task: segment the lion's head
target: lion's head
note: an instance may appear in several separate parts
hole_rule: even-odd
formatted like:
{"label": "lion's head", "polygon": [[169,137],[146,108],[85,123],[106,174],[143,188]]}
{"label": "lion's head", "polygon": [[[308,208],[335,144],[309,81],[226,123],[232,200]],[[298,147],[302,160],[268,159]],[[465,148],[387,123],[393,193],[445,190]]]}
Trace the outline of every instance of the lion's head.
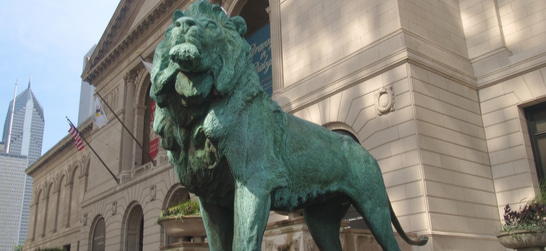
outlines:
{"label": "lion's head", "polygon": [[246,22],[239,16],[229,18],[219,5],[213,5],[206,1],[195,1],[188,10],[183,11],[177,10],[172,17],[173,24],[166,29],[165,38],[157,47],[154,58],[154,66],[151,74],[152,86],[150,96],[162,107],[168,101],[164,94],[175,91],[189,104],[198,104],[202,102],[210,95],[214,88],[220,95],[227,95],[233,87],[233,82],[237,80],[235,68],[249,60],[244,57],[250,57],[250,48],[243,37],[246,32]]}
{"label": "lion's head", "polygon": [[[186,185],[191,182],[199,183],[207,178],[211,170],[219,164],[216,147],[202,134],[201,125],[211,103],[223,99],[234,99],[245,100],[244,96],[248,97],[256,95],[261,88],[252,64],[250,47],[244,39],[246,24],[242,17],[229,17],[220,6],[211,4],[206,1],[195,1],[188,10],[175,12],[172,19],[173,23],[166,31],[164,40],[156,48],[151,75],[152,86],[149,95],[157,104],[153,130],[161,136],[161,146],[168,150],[170,161],[174,166],[181,182]],[[244,82],[253,83],[244,87]]]}

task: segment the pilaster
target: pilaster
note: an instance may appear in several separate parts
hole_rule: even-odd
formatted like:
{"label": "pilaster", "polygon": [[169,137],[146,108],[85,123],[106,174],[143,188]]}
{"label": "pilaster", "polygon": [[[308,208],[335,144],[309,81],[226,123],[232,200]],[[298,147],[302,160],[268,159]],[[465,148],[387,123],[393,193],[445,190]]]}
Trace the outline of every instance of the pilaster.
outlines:
{"label": "pilaster", "polygon": [[122,174],[130,171],[134,165],[134,150],[133,152],[134,144],[134,140],[132,136],[134,129],[134,111],[133,107],[135,106],[135,91],[137,80],[138,75],[138,71],[132,70],[125,74],[124,79],[125,89],[123,105],[124,109],[124,113],[121,119],[125,126],[123,126],[121,134],[122,135],[121,142],[122,142],[120,152],[120,171]]}
{"label": "pilaster", "polygon": [[268,10],[270,22],[271,44],[272,68],[273,92],[280,90],[284,87],[283,68],[282,45],[281,19],[280,8],[280,0],[269,0],[269,6]]}

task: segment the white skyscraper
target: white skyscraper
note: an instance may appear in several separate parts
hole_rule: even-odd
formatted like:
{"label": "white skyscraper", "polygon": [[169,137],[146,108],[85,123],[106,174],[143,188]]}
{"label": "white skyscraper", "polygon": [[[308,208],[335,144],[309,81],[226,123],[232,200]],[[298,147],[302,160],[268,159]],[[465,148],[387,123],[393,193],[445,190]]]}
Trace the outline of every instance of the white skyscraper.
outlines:
{"label": "white skyscraper", "polygon": [[[24,155],[28,156],[29,161],[29,165],[36,161],[41,155],[44,126],[45,122],[44,120],[43,109],[36,98],[30,87],[30,82],[27,89],[26,89],[16,97],[15,106],[10,102],[4,126],[3,141],[7,147],[9,143],[9,153]],[[11,120],[10,120],[13,107],[13,121],[12,125],[11,138],[10,142],[7,142]]]}
{"label": "white skyscraper", "polygon": [[[25,237],[28,223],[28,208],[23,210],[24,201],[28,177],[23,170],[27,168],[28,164],[28,160],[26,156],[15,154],[9,154],[0,152],[0,238],[0,251],[9,250],[13,250],[14,246],[23,244],[25,238],[20,233],[24,232]],[[21,220],[26,217],[24,227]],[[22,217],[23,213],[26,216]],[[25,231],[22,231],[23,227]]]}
{"label": "white skyscraper", "polygon": [[[94,95],[95,87],[87,82],[81,80],[80,98],[78,118],[78,126],[84,122],[92,116],[95,112],[94,99]],[[92,54],[96,46],[95,44],[88,52],[84,57],[83,64],[84,70],[88,59]]]}
{"label": "white skyscraper", "polygon": [[[10,222],[18,222],[18,225],[5,224],[3,220],[0,226],[0,250],[5,250],[4,245],[9,246],[11,251],[15,245],[22,245],[26,239],[30,212],[29,210],[31,201],[32,191],[32,178],[24,173],[25,169],[37,160],[41,155],[44,127],[45,124],[43,110],[31,89],[29,81],[28,88],[19,94],[15,99],[10,102],[5,122],[2,140],[5,145],[4,150],[6,153],[1,156],[0,161],[0,175],[3,183],[0,187],[0,205],[13,205],[9,208],[5,207],[0,207],[0,219],[10,219]],[[17,210],[15,210],[15,205],[19,205]],[[16,244],[10,241],[16,239]]]}

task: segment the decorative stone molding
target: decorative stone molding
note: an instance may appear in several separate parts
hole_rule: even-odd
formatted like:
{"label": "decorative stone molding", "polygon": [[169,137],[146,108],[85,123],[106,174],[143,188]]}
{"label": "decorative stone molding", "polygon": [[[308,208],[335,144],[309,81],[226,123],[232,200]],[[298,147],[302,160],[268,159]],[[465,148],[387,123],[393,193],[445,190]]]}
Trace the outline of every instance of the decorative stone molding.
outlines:
{"label": "decorative stone molding", "polygon": [[112,215],[116,215],[117,213],[117,201],[113,201],[115,202],[112,202]]}
{"label": "decorative stone molding", "polygon": [[387,87],[384,87],[374,92],[374,99],[378,115],[383,115],[388,113],[392,111],[394,111],[395,106],[394,108],[395,103],[393,90],[391,86]]}
{"label": "decorative stone molding", "polygon": [[273,250],[274,250],[274,242],[271,240],[266,240],[265,243],[265,249],[266,251]]}
{"label": "decorative stone molding", "polygon": [[150,188],[150,201],[154,201],[156,198],[156,185],[152,185]]}
{"label": "decorative stone molding", "polygon": [[74,183],[75,171],[77,170],[78,164],[77,162],[70,164],[68,168],[67,184],[68,185],[72,185]]}
{"label": "decorative stone molding", "polygon": [[128,19],[128,12],[130,11],[131,7],[134,3],[134,1],[127,0],[125,4],[121,6],[118,13],[115,18],[115,21],[111,23],[114,24],[110,28],[109,32],[105,35],[105,39],[101,42],[95,55],[96,55],[89,63],[94,66],[103,58],[107,55],[111,48],[115,46],[113,43],[115,39],[121,31],[124,19]]}
{"label": "decorative stone molding", "polygon": [[51,183],[53,187],[52,188],[52,193],[55,194],[59,192],[60,184],[59,184],[61,176],[62,176],[61,171],[56,170],[58,171],[54,173],[53,173],[51,177],[50,178],[50,183]]}
{"label": "decorative stone molding", "polygon": [[87,177],[89,174],[90,161],[91,153],[87,153],[87,154],[82,156],[81,161],[81,167],[80,174],[80,178]]}
{"label": "decorative stone molding", "polygon": [[132,70],[128,72],[127,72],[124,77],[125,84],[130,84],[135,85],[136,81],[137,83],[138,74],[139,76],[139,71],[137,70]]}
{"label": "decorative stone molding", "polygon": [[49,198],[50,191],[49,191],[51,187],[49,186],[49,182],[48,182],[44,180],[42,184],[42,191],[43,195],[42,199],[43,201],[47,201]]}
{"label": "decorative stone molding", "polygon": [[86,212],[84,215],[83,213],[82,220],[82,226],[87,226],[88,216],[88,215]]}
{"label": "decorative stone molding", "polygon": [[[267,240],[265,246],[265,250],[267,251],[286,250],[295,251],[299,251],[300,249],[300,240],[298,239],[296,239],[281,245],[277,244],[272,240]],[[311,241],[313,241],[312,238]],[[308,249],[311,250],[313,249]]]}
{"label": "decorative stone molding", "polygon": [[311,251],[315,250],[316,245],[313,239],[310,235],[307,235],[302,238],[304,238],[305,246],[305,250],[307,251]]}
{"label": "decorative stone molding", "polygon": [[75,182],[76,177],[78,179],[80,179],[82,176],[82,169],[81,171],[82,166],[81,161],[78,159],[72,163],[72,175],[71,173],[72,178],[72,182]]}
{"label": "decorative stone molding", "polygon": [[[64,188],[68,187],[72,184],[70,182],[70,178],[69,176],[70,172],[69,172],[68,168],[64,168],[62,171],[61,179],[63,175],[64,177]],[[59,183],[60,188],[62,188],[63,184],[62,182],[60,185]]]}
{"label": "decorative stone molding", "polygon": [[[119,32],[120,27],[115,26],[111,28],[105,40],[97,46],[98,50],[90,60],[88,66],[84,72],[83,77],[84,80],[90,83],[97,77],[113,63],[118,60],[122,53],[123,53],[151,28],[149,27],[163,17],[171,15],[166,13],[177,0],[164,0],[158,4],[156,8],[152,10],[150,14],[143,19],[137,26],[130,31],[126,37],[121,40],[117,45],[111,45],[115,42],[116,36]],[[120,19],[128,15],[126,13],[130,8],[130,4],[123,6],[114,23],[115,24],[120,24],[124,22]]]}

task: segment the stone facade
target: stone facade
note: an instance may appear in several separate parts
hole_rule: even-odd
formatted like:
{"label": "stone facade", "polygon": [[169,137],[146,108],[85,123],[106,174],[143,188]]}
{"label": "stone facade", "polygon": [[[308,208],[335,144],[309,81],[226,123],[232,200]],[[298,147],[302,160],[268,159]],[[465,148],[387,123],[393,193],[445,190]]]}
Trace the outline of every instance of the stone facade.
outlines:
{"label": "stone facade", "polygon": [[[503,250],[496,238],[504,205],[508,203],[515,206],[534,197],[539,180],[528,132],[524,108],[546,102],[546,2],[534,0],[354,0],[342,1],[320,0],[270,0],[268,11],[270,20],[273,81],[273,97],[285,111],[333,130],[342,130],[351,134],[378,159],[393,207],[406,231],[431,237],[427,246],[409,248],[413,250]],[[143,250],[157,250],[171,242],[156,221],[161,209],[166,207],[181,189],[162,149],[156,158],[156,166],[147,161],[146,154],[150,139],[148,89],[150,85],[149,77],[136,50],[149,62],[176,8],[187,8],[190,1],[161,0],[143,1],[122,0],[82,75],[83,79],[91,83],[137,139],[137,144],[108,109],[109,124],[99,130],[89,121],[79,126],[80,130],[108,166],[121,180],[119,186],[88,147],[77,153],[70,137],[66,137],[26,171],[35,179],[28,238],[24,250],[69,246],[73,250],[91,250],[98,225],[105,225],[104,250],[130,250],[141,241]],[[307,241],[303,233],[294,234],[300,238],[283,244],[271,239],[271,232],[287,218],[273,214],[267,240],[279,247]],[[242,14],[248,1],[225,0],[218,1],[230,15]],[[341,236],[350,247],[367,241],[358,230],[348,229]],[[252,16],[244,16],[249,23],[254,20]]]}

